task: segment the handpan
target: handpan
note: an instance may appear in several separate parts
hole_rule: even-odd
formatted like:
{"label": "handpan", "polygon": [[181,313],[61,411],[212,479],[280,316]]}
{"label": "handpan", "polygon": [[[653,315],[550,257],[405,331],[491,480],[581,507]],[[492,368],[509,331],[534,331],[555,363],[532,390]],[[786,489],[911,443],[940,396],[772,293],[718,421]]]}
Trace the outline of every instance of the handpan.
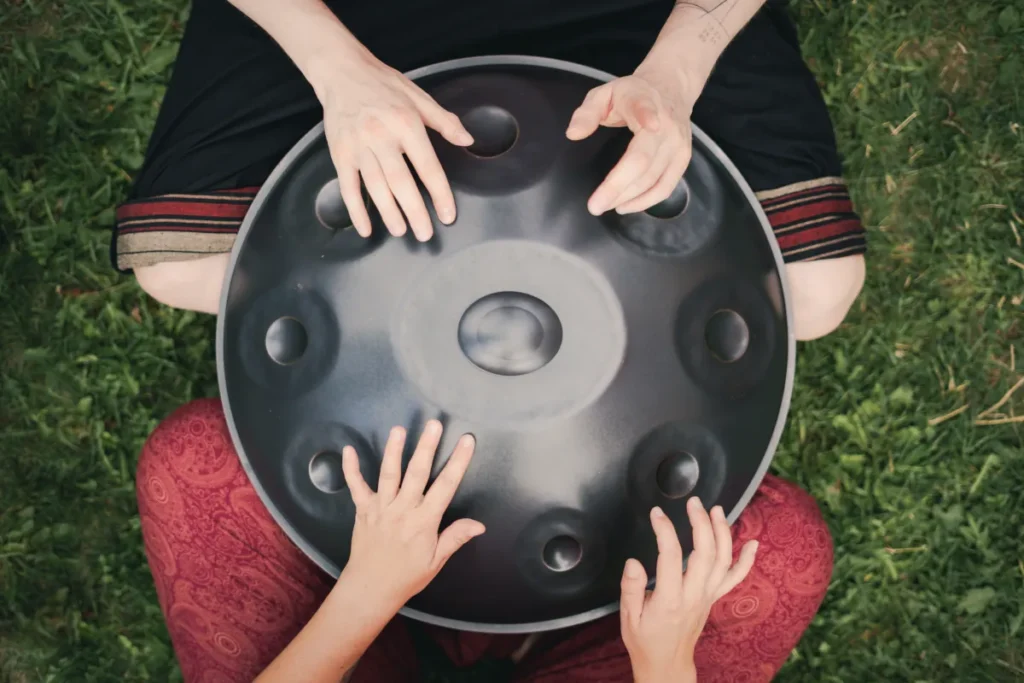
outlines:
{"label": "handpan", "polygon": [[653,577],[657,551],[648,511],[658,504],[675,523],[685,551],[692,547],[685,506],[688,497],[723,506],[731,522],[749,500],[769,465],[785,421],[793,377],[794,353],[780,252],[752,192],[720,149],[695,128],[692,162],[673,196],[645,213],[590,215],[585,202],[625,151],[631,135],[623,129],[602,129],[581,143],[565,139],[568,120],[588,91],[611,76],[572,64],[539,58],[491,57],[448,62],[414,71],[409,76],[464,123],[476,140],[467,150],[432,137],[456,199],[458,219],[446,227],[432,214],[436,235],[427,243],[389,236],[377,215],[372,237],[363,239],[350,226],[321,125],[300,140],[269,177],[245,218],[231,257],[216,334],[220,388],[235,446],[261,499],[290,538],[327,572],[337,576],[348,558],[355,509],[341,471],[341,448],[354,445],[364,477],[375,487],[384,443],[392,425],[409,426],[408,458],[424,421],[437,417],[446,427],[432,475],[436,477],[460,434],[475,434],[478,450],[445,520],[468,517],[484,522],[488,532],[468,543],[403,611],[412,618],[463,630],[527,633],[579,624],[617,609],[622,564],[635,556]]}

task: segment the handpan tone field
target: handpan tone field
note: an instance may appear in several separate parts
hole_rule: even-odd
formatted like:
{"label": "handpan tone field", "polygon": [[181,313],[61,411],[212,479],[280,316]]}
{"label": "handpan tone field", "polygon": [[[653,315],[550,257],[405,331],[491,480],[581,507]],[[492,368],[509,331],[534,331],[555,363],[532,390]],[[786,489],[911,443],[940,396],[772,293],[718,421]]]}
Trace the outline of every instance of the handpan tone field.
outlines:
{"label": "handpan tone field", "polygon": [[425,420],[438,417],[446,427],[434,476],[463,432],[475,434],[478,451],[446,518],[470,517],[485,523],[488,532],[457,553],[433,583],[403,610],[410,617],[463,630],[527,632],[579,624],[616,609],[622,564],[634,556],[654,575],[657,552],[647,513],[659,504],[676,524],[685,550],[692,546],[684,506],[691,496],[722,506],[733,521],[749,500],[771,461],[788,409],[795,360],[780,254],[753,194],[720,150],[695,128],[693,160],[672,197],[643,214],[590,216],[586,200],[626,150],[628,131],[604,128],[580,143],[563,135],[571,115],[590,89],[611,77],[588,69],[541,58],[493,57],[443,63],[409,75],[443,106],[460,116],[476,142],[466,150],[431,136],[456,198],[459,219],[449,227],[434,219],[435,235],[428,243],[390,237],[376,215],[373,236],[363,240],[350,226],[321,126],[303,138],[276,169],[249,210],[232,254],[217,330],[219,384],[236,448],[261,498],[290,537],[323,568],[336,576],[347,561],[355,510],[341,472],[341,448],[355,446],[365,479],[375,485],[385,439],[393,424],[410,426],[410,451]]}

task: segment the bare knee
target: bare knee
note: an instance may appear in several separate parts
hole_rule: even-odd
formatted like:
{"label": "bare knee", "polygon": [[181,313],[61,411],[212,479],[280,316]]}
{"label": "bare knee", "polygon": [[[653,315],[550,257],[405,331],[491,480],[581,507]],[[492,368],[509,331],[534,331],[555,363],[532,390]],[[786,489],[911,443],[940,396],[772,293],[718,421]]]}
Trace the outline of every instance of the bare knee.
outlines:
{"label": "bare knee", "polygon": [[219,308],[221,291],[228,262],[229,254],[225,253],[187,261],[164,262],[135,269],[136,280],[144,291],[158,301],[170,307],[216,314]]}
{"label": "bare knee", "polygon": [[804,341],[823,337],[839,327],[863,288],[866,272],[865,261],[862,255],[787,264],[787,275],[793,308],[794,330],[797,339]]}

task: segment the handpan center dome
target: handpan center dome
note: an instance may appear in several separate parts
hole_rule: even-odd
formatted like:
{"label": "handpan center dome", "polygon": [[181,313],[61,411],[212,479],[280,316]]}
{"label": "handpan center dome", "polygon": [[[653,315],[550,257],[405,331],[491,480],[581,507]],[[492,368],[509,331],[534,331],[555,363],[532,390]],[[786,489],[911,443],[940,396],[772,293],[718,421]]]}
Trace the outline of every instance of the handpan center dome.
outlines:
{"label": "handpan center dome", "polygon": [[623,563],[634,556],[655,576],[657,548],[648,515],[658,505],[676,524],[685,551],[692,547],[685,506],[694,495],[736,519],[766,471],[784,423],[792,382],[794,350],[779,251],[754,195],[719,149],[695,127],[692,162],[670,198],[645,212],[591,216],[586,201],[627,149],[628,130],[603,128],[581,142],[565,138],[567,122],[588,91],[610,78],[587,68],[540,58],[491,57],[440,64],[409,75],[443,107],[460,117],[475,141],[465,149],[429,133],[455,197],[459,218],[449,227],[436,220],[431,241],[390,237],[371,205],[374,234],[365,240],[352,229],[321,126],[304,137],[273,172],[251,207],[234,247],[217,330],[219,383],[234,444],[261,499],[290,538],[327,572],[337,575],[348,559],[355,509],[340,466],[342,449],[354,445],[366,481],[376,483],[384,443],[393,424],[410,428],[410,450],[424,421],[437,417],[445,426],[435,476],[461,434],[474,434],[478,451],[445,519],[477,518],[488,530],[457,553],[433,582],[403,609],[408,616],[455,629],[529,633],[578,624],[615,610]]}
{"label": "handpan center dome", "polygon": [[480,368],[499,375],[520,375],[535,371],[553,360],[561,345],[562,330],[559,318],[551,308],[541,300],[527,294],[515,292],[502,292],[484,296],[469,307],[459,323],[458,332],[460,346],[467,357]]}

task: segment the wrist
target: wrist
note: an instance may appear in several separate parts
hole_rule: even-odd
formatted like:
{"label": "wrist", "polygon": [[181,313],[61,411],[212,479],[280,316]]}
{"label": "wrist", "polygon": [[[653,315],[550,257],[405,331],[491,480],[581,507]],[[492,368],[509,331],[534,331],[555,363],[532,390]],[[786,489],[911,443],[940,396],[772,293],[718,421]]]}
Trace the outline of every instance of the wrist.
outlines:
{"label": "wrist", "polygon": [[341,23],[336,20],[320,26],[308,35],[304,45],[294,51],[292,58],[296,65],[310,84],[319,100],[323,102],[327,91],[345,75],[373,62],[375,58]]}
{"label": "wrist", "polygon": [[406,600],[378,577],[359,571],[348,564],[341,573],[328,598],[336,603],[344,605],[347,610],[357,613],[359,617],[375,623],[380,621],[382,626],[392,619],[404,605]]}
{"label": "wrist", "polygon": [[638,671],[634,668],[633,677],[634,683],[697,683],[697,674],[695,665],[691,659],[687,662],[679,664],[668,670],[651,673],[648,672]]}

